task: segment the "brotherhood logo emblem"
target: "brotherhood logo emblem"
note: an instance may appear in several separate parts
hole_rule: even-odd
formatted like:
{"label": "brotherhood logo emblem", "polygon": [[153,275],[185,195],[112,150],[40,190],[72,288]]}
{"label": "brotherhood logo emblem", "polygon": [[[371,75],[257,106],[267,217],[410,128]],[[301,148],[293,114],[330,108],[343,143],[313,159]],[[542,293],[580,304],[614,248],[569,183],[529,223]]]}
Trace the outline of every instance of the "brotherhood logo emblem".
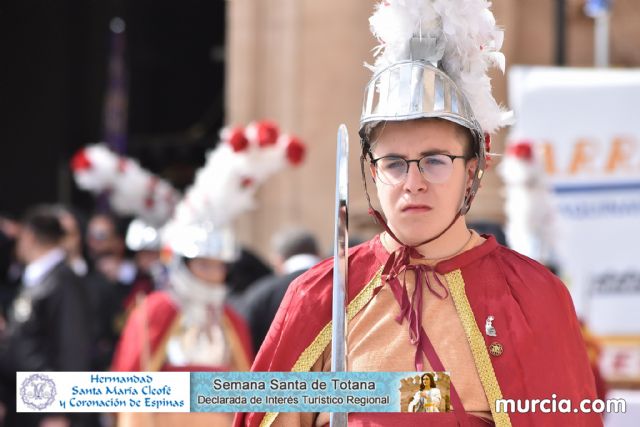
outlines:
{"label": "brotherhood logo emblem", "polygon": [[43,410],[49,406],[54,402],[56,394],[56,387],[54,381],[46,375],[42,374],[32,374],[22,382],[20,389],[20,396],[25,405],[34,410]]}

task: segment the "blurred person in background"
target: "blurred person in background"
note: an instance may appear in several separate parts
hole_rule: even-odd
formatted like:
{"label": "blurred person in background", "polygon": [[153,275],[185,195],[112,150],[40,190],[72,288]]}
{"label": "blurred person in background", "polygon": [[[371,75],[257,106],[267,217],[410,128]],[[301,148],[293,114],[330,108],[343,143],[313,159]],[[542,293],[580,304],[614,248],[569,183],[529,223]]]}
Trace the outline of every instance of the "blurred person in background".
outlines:
{"label": "blurred person in background", "polygon": [[[16,243],[16,255],[25,266],[19,293],[12,305],[0,352],[0,363],[3,374],[12,373],[15,381],[15,371],[84,371],[90,369],[91,349],[91,317],[86,289],[66,263],[66,255],[62,245],[64,231],[58,219],[58,212],[54,207],[42,205],[29,210],[23,219]],[[87,425],[86,417],[79,415],[19,414],[9,411],[7,425],[34,426],[73,426]]]}
{"label": "blurred person in background", "polygon": [[253,338],[254,348],[259,349],[266,335],[289,285],[294,279],[320,261],[318,246],[315,238],[311,232],[300,228],[291,228],[282,231],[273,236],[271,244],[272,254],[271,258],[273,267],[275,273],[259,280],[249,287],[237,304],[239,310],[248,322]]}
{"label": "blurred person in background", "polygon": [[115,295],[116,315],[114,321],[114,328],[118,332],[122,329],[127,317],[141,296],[147,295],[156,287],[150,274],[143,270],[138,268],[134,260],[128,257],[125,236],[128,223],[112,214],[98,213],[92,216],[87,227],[86,242],[90,261],[95,271],[102,275],[113,287]]}
{"label": "blurred person in background", "polygon": [[[22,274],[23,267],[15,258],[15,241],[20,229],[19,223],[9,216],[2,215],[0,218],[0,337],[4,334],[6,328],[9,309],[20,287],[20,278]],[[5,372],[0,372],[0,427],[5,425],[3,421],[7,414],[8,409],[12,407],[15,396],[15,376],[12,371],[5,377]]]}
{"label": "blurred person in background", "polygon": [[126,256],[125,235],[126,228],[122,225],[123,221],[111,214],[103,213],[96,213],[90,219],[87,228],[86,240],[89,258],[95,269],[104,275],[107,279],[124,287],[129,290],[129,286],[133,284],[137,271],[134,262]]}
{"label": "blurred person in background", "polygon": [[80,217],[73,209],[60,205],[56,209],[60,223],[65,233],[61,245],[66,253],[66,261],[69,266],[81,280],[88,296],[91,309],[92,352],[91,363],[91,370],[101,371],[109,368],[119,333],[117,326],[120,313],[120,306],[118,289],[101,273],[90,267],[85,255],[84,242]]}
{"label": "blurred person in background", "polygon": [[[113,371],[244,371],[249,369],[253,356],[249,331],[242,319],[226,303],[227,287],[225,281],[227,272],[225,263],[234,260],[221,253],[205,251],[205,243],[196,256],[189,258],[179,251],[174,252],[168,264],[168,286],[166,290],[153,292],[137,306],[130,316],[124,329],[112,365]],[[170,414],[124,413],[119,415],[119,426],[136,426],[146,422],[152,422],[157,426],[175,426],[187,422],[189,426],[208,425],[222,426],[231,424],[232,414]],[[217,233],[209,233],[205,239],[217,240]]]}

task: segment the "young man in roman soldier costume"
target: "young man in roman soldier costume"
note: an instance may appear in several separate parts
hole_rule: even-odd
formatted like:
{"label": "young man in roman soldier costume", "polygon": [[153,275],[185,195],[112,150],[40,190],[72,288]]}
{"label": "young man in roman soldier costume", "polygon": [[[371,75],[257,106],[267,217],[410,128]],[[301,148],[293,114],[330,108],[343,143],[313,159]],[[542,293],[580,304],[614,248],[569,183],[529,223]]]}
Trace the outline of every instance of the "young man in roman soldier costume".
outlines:
{"label": "young man in roman soldier costume", "polygon": [[[349,413],[349,426],[450,425],[481,426],[595,426],[603,424],[598,414],[567,413],[508,413],[496,411],[496,399],[570,399],[573,410],[584,399],[596,399],[594,381],[569,292],[558,279],[539,263],[499,245],[492,236],[482,236],[467,227],[465,216],[477,191],[486,166],[488,135],[507,123],[508,117],[494,101],[486,71],[492,64],[504,69],[504,58],[499,52],[503,38],[485,0],[388,0],[380,3],[370,21],[373,33],[381,42],[373,77],[365,91],[361,124],[363,176],[367,165],[374,181],[384,216],[372,208],[372,213],[386,231],[349,252],[347,307],[347,367],[349,371],[449,371],[451,378],[451,413]],[[332,261],[325,261],[301,276],[290,287],[252,368],[256,371],[330,371]],[[235,426],[325,426],[329,421],[328,413],[238,413]]]}
{"label": "young man in roman soldier costume", "polygon": [[[232,228],[232,221],[241,213],[253,207],[257,187],[288,162],[296,164],[302,160],[304,149],[299,140],[278,133],[277,127],[270,123],[261,122],[245,128],[222,131],[222,141],[217,148],[208,154],[206,164],[196,175],[196,181],[176,208],[173,218],[161,229],[164,250],[168,263],[168,290],[151,293],[132,313],[123,331],[113,362],[113,369],[117,371],[248,371],[253,360],[253,351],[247,326],[227,303],[226,264],[235,261],[239,254],[239,247]],[[119,426],[177,426],[186,423],[190,426],[220,426],[231,425],[234,414],[226,413],[172,414],[128,413],[119,415]]]}

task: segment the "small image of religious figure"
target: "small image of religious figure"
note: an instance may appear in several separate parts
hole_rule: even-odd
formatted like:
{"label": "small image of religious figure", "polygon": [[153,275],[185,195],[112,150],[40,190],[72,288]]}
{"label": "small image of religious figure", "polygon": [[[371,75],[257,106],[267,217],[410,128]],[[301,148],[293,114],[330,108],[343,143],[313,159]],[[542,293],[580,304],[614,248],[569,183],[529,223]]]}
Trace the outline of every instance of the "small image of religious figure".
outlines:
{"label": "small image of religious figure", "polygon": [[445,372],[426,372],[414,377],[403,379],[400,390],[401,392],[402,412],[424,412],[428,413],[445,412],[450,411],[450,400],[449,396],[450,384],[449,374]]}

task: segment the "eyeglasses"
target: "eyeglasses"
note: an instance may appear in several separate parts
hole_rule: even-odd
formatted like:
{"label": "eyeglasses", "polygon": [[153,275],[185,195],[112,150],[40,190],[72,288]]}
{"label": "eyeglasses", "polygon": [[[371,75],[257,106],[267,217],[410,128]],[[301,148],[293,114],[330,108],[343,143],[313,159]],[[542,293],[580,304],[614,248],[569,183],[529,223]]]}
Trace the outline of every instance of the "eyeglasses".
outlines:
{"label": "eyeglasses", "polygon": [[396,185],[402,183],[406,180],[411,162],[415,162],[424,179],[431,183],[438,184],[447,181],[451,175],[453,170],[453,161],[459,158],[467,160],[468,156],[458,156],[446,154],[431,154],[423,156],[419,159],[406,159],[402,157],[394,156],[385,156],[375,159],[371,158],[371,162],[376,169],[376,175],[382,183],[389,185]]}

